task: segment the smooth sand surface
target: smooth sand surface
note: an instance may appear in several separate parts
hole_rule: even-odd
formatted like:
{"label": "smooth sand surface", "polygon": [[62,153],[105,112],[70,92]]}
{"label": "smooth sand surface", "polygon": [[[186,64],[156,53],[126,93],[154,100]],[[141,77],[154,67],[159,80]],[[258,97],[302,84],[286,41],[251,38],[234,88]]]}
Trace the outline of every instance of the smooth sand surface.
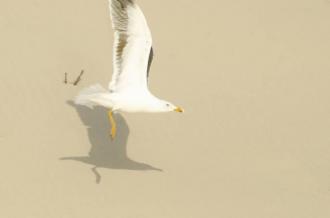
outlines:
{"label": "smooth sand surface", "polygon": [[[0,0],[0,171],[0,218],[239,218],[330,218],[330,2],[326,0],[281,0],[273,1],[251,0],[226,1],[222,0],[199,1],[183,0],[152,1],[139,0],[153,33],[155,52],[149,87],[157,95],[186,108],[185,114],[125,114],[116,116],[119,128],[118,136],[113,143],[108,136],[109,127],[105,110],[101,108],[91,109],[74,106],[71,101],[81,88],[99,82],[106,86],[112,73],[112,37],[107,0]],[[64,72],[72,82],[83,68],[85,73],[78,87],[63,84]]]}

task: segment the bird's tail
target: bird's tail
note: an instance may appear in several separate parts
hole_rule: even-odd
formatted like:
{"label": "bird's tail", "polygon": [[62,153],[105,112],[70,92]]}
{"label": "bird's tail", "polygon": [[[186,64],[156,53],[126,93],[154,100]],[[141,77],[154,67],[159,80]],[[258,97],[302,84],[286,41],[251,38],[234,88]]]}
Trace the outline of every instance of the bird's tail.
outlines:
{"label": "bird's tail", "polygon": [[82,90],[75,99],[75,104],[79,105],[83,105],[92,108],[97,105],[108,106],[103,104],[103,101],[107,99],[104,99],[110,94],[109,91],[104,88],[99,84],[96,84]]}

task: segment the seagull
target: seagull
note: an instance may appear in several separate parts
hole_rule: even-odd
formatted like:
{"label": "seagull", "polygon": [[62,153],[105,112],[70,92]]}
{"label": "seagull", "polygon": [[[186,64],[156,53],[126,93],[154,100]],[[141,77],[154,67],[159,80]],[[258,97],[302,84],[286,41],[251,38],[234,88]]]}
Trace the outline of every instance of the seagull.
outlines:
{"label": "seagull", "polygon": [[109,109],[108,116],[111,127],[110,138],[115,139],[117,129],[113,114],[117,112],[145,112],[149,113],[166,112],[178,112],[182,113],[183,109],[167,101],[155,97],[148,89],[148,79],[150,71],[150,67],[153,59],[152,36],[144,15],[139,7],[134,0],[109,0],[110,8],[110,15],[114,32],[113,63],[113,70],[112,79],[109,84],[108,89],[104,88],[99,84],[93,85],[81,91],[75,99],[75,104],[82,105],[92,108],[98,105]]}

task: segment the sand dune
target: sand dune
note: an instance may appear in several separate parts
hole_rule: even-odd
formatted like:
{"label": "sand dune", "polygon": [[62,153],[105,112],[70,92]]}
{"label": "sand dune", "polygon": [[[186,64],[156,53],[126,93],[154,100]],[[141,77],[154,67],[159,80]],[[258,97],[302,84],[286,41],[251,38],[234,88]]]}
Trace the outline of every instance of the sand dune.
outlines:
{"label": "sand dune", "polygon": [[[326,218],[330,216],[330,113],[330,28],[330,3],[324,0],[234,1],[155,1],[139,0],[153,32],[155,57],[151,72],[150,87],[153,92],[185,108],[186,114],[118,114],[118,138],[112,142],[108,136],[109,128],[105,110],[99,107],[94,110],[73,105],[72,100],[82,87],[99,82],[105,86],[111,78],[112,66],[112,34],[106,0],[94,1],[63,0],[51,1],[0,0],[0,95],[1,99],[0,116],[1,171],[0,194],[0,217],[11,218],[194,218],[208,217],[277,218]],[[83,68],[85,72],[78,86],[63,83],[65,73],[72,82]]]}

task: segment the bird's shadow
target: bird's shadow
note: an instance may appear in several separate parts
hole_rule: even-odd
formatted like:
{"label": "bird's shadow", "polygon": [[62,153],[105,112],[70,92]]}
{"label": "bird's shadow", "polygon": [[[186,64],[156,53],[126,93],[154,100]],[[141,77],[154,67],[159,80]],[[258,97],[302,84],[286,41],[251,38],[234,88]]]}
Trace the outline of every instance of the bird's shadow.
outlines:
{"label": "bird's shadow", "polygon": [[94,107],[94,110],[84,106],[75,105],[72,101],[68,101],[68,105],[72,106],[77,112],[82,122],[86,127],[91,146],[88,156],[80,156],[64,157],[60,160],[72,160],[82,162],[88,164],[93,165],[92,171],[95,175],[97,184],[101,182],[101,176],[97,170],[97,168],[119,169],[128,170],[145,171],[149,170],[162,171],[162,170],[144,163],[134,161],[127,156],[127,141],[129,134],[129,128],[123,116],[119,114],[115,114],[115,118],[118,128],[117,134],[115,139],[111,140],[109,128],[110,128],[107,116],[107,110],[102,107]]}

